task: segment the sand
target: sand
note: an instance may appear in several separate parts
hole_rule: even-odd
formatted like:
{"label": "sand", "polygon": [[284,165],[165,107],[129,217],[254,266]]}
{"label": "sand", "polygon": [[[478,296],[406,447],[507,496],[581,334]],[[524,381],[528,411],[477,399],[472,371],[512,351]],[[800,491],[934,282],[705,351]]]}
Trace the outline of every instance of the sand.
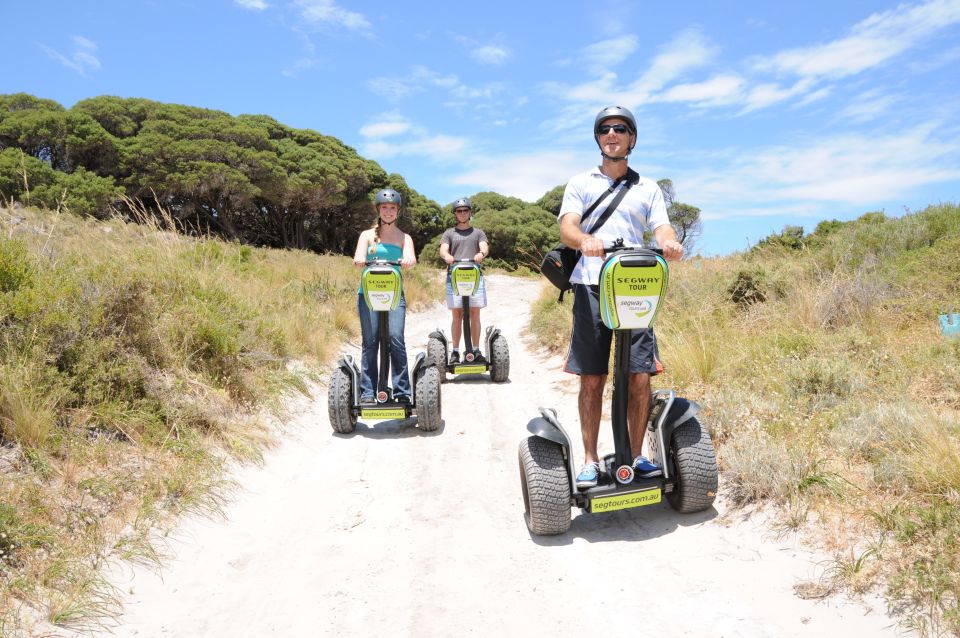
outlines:
{"label": "sand", "polygon": [[[354,435],[334,435],[328,422],[325,389],[298,405],[283,442],[267,454],[264,465],[236,470],[237,489],[221,518],[187,517],[165,543],[168,558],[160,571],[116,563],[107,574],[123,594],[124,612],[103,636],[250,637],[273,636],[537,636],[597,634],[716,637],[898,636],[883,601],[836,596],[805,600],[794,587],[822,576],[830,558],[805,546],[796,535],[776,535],[764,514],[733,509],[721,491],[714,508],[699,514],[681,516],[664,504],[603,515],[589,515],[573,509],[571,531],[559,537],[532,537],[525,528],[516,449],[539,405],[555,407],[569,432],[576,434],[576,378],[561,372],[561,358],[538,353],[524,336],[529,302],[539,293],[540,282],[491,275],[487,280],[491,306],[481,312],[484,325],[496,325],[508,339],[511,358],[510,382],[495,385],[485,377],[452,381],[442,385],[443,426],[435,433],[420,432],[413,421],[359,424]],[[428,332],[438,326],[449,332],[449,312],[439,304],[428,311],[408,315],[406,344],[411,355],[425,349]],[[613,449],[607,423],[601,430],[601,452]]]}

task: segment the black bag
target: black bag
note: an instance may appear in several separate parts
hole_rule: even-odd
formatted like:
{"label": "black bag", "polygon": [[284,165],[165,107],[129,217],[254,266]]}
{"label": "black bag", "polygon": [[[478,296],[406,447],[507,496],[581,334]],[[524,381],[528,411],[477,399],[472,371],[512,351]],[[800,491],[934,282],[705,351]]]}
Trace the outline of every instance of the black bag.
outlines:
{"label": "black bag", "polygon": [[[560,244],[545,255],[540,266],[541,273],[556,287],[561,291],[557,302],[562,302],[564,293],[572,288],[570,278],[581,256],[580,251],[569,247],[564,244]],[[588,230],[586,234],[592,234],[601,227],[615,210],[631,186],[639,182],[639,175],[629,167],[626,175],[618,180],[585,211],[580,224],[593,213],[600,203],[625,180],[626,184],[620,191],[601,216]]]}
{"label": "black bag", "polygon": [[545,254],[540,267],[541,273],[556,287],[563,293],[571,288],[570,277],[580,257],[580,252],[562,244]]}

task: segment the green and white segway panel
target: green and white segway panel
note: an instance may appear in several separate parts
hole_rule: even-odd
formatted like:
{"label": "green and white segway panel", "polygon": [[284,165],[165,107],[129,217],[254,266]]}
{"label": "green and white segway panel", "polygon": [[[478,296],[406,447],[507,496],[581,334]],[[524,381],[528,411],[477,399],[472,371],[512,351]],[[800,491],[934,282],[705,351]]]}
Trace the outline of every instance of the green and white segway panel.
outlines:
{"label": "green and white segway panel", "polygon": [[457,263],[452,266],[451,277],[452,290],[455,296],[471,296],[478,290],[479,286],[481,273],[480,268],[476,263]]}
{"label": "green and white segway panel", "polygon": [[600,301],[601,319],[606,326],[613,330],[643,329],[652,326],[667,289],[668,267],[664,258],[650,251],[642,250],[625,250],[613,254],[604,262],[600,275]]}
{"label": "green and white segway panel", "polygon": [[361,276],[361,290],[368,308],[373,311],[388,311],[396,309],[400,305],[402,289],[402,276],[396,267],[386,264],[373,264],[365,268]]}

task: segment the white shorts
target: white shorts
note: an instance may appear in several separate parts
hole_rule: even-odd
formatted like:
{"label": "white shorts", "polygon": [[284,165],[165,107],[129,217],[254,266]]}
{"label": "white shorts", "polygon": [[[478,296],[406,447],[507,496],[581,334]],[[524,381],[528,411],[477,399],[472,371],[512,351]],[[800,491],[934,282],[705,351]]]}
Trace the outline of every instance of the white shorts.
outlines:
{"label": "white shorts", "polygon": [[[485,278],[481,276],[478,289],[469,299],[471,308],[484,308],[487,304],[487,299],[485,289]],[[463,297],[454,295],[450,276],[448,274],[446,282],[446,301],[448,309],[463,308]]]}

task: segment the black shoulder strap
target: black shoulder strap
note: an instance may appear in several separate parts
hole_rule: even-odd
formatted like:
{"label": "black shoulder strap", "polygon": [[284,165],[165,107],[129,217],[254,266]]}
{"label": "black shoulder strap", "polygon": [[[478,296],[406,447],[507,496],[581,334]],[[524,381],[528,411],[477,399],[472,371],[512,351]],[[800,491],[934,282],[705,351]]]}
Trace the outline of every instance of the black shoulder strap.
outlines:
{"label": "black shoulder strap", "polygon": [[582,214],[580,222],[582,224],[596,209],[608,195],[614,191],[621,182],[623,178],[620,178],[613,183],[592,205]]}
{"label": "black shoulder strap", "polygon": [[601,216],[591,227],[586,233],[591,235],[599,229],[610,217],[625,196],[628,190],[639,181],[639,176],[632,168],[628,168],[626,175],[615,183],[614,187],[620,183],[625,182],[624,186],[617,194]]}
{"label": "black shoulder strap", "polygon": [[[622,182],[626,182],[624,186],[613,199],[610,204],[601,216],[592,226],[587,232],[587,234],[592,234],[603,225],[616,209],[630,188],[639,182],[639,176],[633,169],[628,167],[628,170],[624,177],[618,179],[614,183],[583,215],[581,222],[595,210],[599,203]],[[558,298],[558,303],[562,303],[565,291],[561,291]]]}

